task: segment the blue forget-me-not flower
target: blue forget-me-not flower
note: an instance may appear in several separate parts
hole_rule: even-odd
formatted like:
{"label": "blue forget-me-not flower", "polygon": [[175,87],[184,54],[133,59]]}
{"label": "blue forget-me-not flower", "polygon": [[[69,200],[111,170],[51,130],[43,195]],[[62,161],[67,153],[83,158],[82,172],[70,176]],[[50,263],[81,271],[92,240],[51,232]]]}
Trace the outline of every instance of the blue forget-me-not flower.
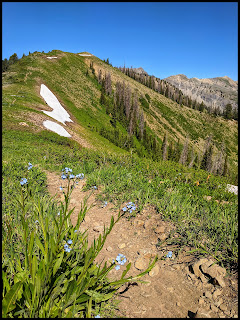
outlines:
{"label": "blue forget-me-not flower", "polygon": [[22,178],[20,182],[21,185],[23,185],[27,183],[27,179],[26,178]]}

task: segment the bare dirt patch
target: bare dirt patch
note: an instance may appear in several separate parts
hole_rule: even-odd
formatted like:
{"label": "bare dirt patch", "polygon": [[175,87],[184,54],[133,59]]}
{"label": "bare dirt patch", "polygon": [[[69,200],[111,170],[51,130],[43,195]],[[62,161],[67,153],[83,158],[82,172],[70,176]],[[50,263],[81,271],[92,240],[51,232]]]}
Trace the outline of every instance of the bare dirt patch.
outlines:
{"label": "bare dirt patch", "polygon": [[[125,255],[128,262],[133,263],[128,275],[136,275],[146,268],[150,258],[158,255],[159,259],[152,271],[141,279],[149,283],[134,283],[120,288],[118,294],[120,302],[117,316],[121,317],[144,318],[177,318],[200,317],[204,318],[217,317],[237,317],[238,309],[237,276],[224,276],[224,287],[206,281],[191,270],[191,266],[198,262],[186,252],[191,248],[184,248],[179,256],[174,256],[174,246],[158,245],[160,239],[167,238],[171,229],[174,237],[174,225],[161,219],[161,215],[156,213],[155,209],[151,207],[146,207],[141,214],[129,220],[123,217],[113,228],[107,239],[105,244],[97,259],[96,263],[115,259],[120,252]],[[100,200],[96,200],[96,196],[101,190],[83,192],[82,188],[85,184],[84,179],[74,188],[71,198],[70,207],[75,208],[71,218],[74,225],[76,223],[77,215],[84,197],[89,196],[88,203],[94,205],[88,212],[79,230],[88,230],[89,243],[102,232],[104,225],[109,226],[111,217],[117,217],[119,210],[110,202],[105,208]],[[47,181],[49,193],[57,199],[63,201],[63,194],[58,187],[66,185],[59,175],[47,171]],[[110,276],[114,279],[119,278],[125,266],[121,266],[120,270],[112,269]],[[170,249],[173,253],[173,257],[162,260]],[[208,263],[210,257],[205,259]]]}

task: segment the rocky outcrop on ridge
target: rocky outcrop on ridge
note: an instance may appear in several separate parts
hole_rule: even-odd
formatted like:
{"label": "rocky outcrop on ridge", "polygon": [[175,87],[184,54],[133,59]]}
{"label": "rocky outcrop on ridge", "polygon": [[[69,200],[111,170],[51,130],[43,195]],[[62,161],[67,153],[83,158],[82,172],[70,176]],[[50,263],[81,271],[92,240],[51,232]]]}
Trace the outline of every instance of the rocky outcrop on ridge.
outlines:
{"label": "rocky outcrop on ridge", "polygon": [[206,79],[190,78],[182,74],[171,76],[163,79],[181,90],[183,94],[189,96],[193,100],[195,100],[199,103],[203,102],[206,106],[216,108],[214,107],[218,107],[222,111],[224,110],[226,105],[230,103],[233,108],[238,108],[238,81],[235,81],[230,78],[226,76]]}

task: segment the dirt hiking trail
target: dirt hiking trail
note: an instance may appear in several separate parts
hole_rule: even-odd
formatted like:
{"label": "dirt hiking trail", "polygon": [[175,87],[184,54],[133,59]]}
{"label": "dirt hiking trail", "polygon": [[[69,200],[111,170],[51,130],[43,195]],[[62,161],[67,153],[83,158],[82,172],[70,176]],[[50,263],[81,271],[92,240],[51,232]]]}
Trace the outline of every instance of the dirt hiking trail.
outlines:
{"label": "dirt hiking trail", "polygon": [[[118,270],[112,269],[108,276],[113,279],[119,279],[127,263],[131,263],[131,269],[127,275],[134,276],[145,270],[148,266],[149,258],[158,255],[159,259],[153,269],[140,279],[149,283],[135,283],[131,285],[125,285],[118,290],[119,308],[117,312],[117,317],[140,318],[229,318],[238,317],[238,281],[237,276],[226,276],[226,270],[217,265],[211,266],[213,261],[211,257],[199,259],[185,253],[191,249],[186,246],[176,258],[174,254],[174,246],[164,245],[164,240],[168,237],[170,230],[174,231],[174,225],[161,219],[161,214],[156,213],[155,209],[147,206],[140,214],[130,220],[123,217],[115,224],[105,243],[103,248],[97,258],[97,262],[112,260],[120,253],[126,256],[128,262]],[[114,209],[114,205],[110,202],[103,208],[103,202],[95,199],[100,190],[83,192],[82,189],[85,184],[85,178],[73,189],[70,202],[70,208],[75,208],[71,218],[74,225],[77,220],[77,214],[80,210],[84,197],[90,195],[87,206],[94,205],[87,213],[79,230],[88,230],[89,243],[102,232],[104,225],[109,226],[112,215],[117,218],[118,210]],[[66,185],[68,181],[63,181],[57,173],[47,172],[47,178],[48,190],[51,196],[56,196],[57,201],[64,200],[63,192],[59,188]],[[161,260],[171,249],[173,253],[172,257]],[[157,246],[159,239],[163,241],[163,245]]]}

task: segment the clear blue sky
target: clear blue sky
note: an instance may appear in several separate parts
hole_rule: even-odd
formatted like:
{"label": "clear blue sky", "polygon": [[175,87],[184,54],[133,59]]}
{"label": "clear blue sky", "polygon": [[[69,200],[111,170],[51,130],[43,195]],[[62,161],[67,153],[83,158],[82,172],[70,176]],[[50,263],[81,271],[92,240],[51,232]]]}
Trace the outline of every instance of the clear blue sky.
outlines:
{"label": "clear blue sky", "polygon": [[152,74],[162,79],[171,75],[184,74],[188,77],[209,78],[227,75],[234,80],[238,80],[238,2],[232,2],[96,2],[2,2],[2,59],[8,58],[15,52],[20,59],[23,53],[38,51],[48,52],[54,49],[75,53],[87,51],[102,59],[109,59],[113,66],[137,67],[143,67],[150,75]]}

